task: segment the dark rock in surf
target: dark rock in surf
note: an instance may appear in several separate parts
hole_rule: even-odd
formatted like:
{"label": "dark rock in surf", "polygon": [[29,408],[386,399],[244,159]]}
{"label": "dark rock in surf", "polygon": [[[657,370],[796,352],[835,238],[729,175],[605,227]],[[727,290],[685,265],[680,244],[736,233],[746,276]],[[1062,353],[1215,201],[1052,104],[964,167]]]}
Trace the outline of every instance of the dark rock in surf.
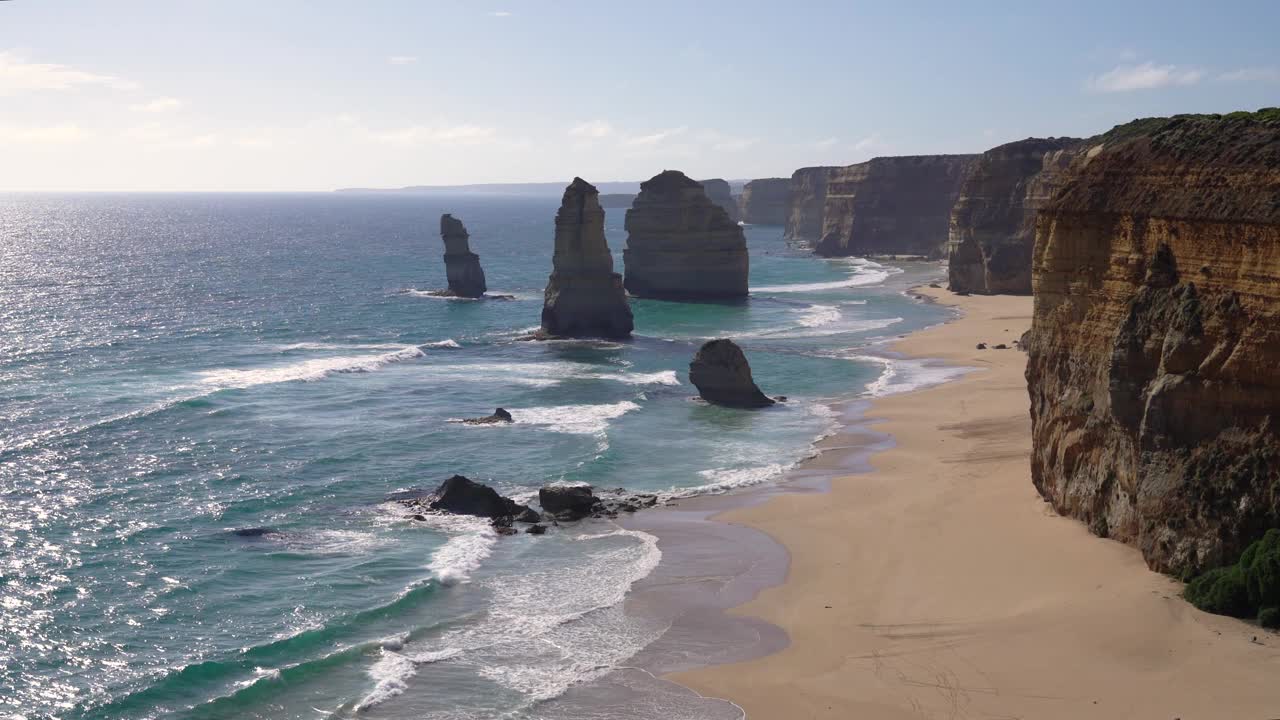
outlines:
{"label": "dark rock in surf", "polygon": [[441,236],[445,246],[444,256],[449,294],[459,297],[476,298],[482,297],[487,288],[484,275],[478,256],[469,249],[469,236],[462,222],[448,214],[443,214],[440,222]]}
{"label": "dark rock in surf", "polygon": [[232,530],[231,534],[237,537],[248,538],[261,538],[283,534],[279,530],[269,527],[251,527]]}
{"label": "dark rock in surf", "polygon": [[480,425],[506,423],[510,423],[514,422],[513,418],[510,413],[503,408],[497,407],[492,415],[480,417],[463,419],[462,424]]}
{"label": "dark rock in surf", "polygon": [[597,513],[601,507],[601,501],[595,497],[592,487],[586,486],[545,486],[539,490],[539,503],[546,514],[560,520],[577,520]]}
{"label": "dark rock in surf", "polygon": [[719,339],[706,342],[695,355],[690,365],[690,380],[697,388],[701,397],[710,403],[739,408],[759,408],[772,405],[776,402],[764,394],[754,382],[749,365],[741,348],[729,339]]}
{"label": "dark rock in surf", "polygon": [[547,529],[545,525],[538,524],[534,524],[526,528],[525,532],[529,534],[538,535],[542,535],[546,533]]}
{"label": "dark rock in surf", "polygon": [[455,475],[444,481],[436,491],[428,507],[433,510],[457,514],[488,518],[496,518],[526,516],[526,512],[533,512],[529,508],[501,495],[493,489],[483,484],[475,482],[461,475]]}

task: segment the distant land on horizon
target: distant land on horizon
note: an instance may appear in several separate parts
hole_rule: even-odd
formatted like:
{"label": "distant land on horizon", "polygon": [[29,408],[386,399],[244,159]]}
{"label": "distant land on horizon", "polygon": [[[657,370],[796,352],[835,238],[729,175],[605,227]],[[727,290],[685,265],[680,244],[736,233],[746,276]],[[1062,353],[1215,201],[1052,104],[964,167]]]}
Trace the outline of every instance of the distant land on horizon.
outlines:
{"label": "distant land on horizon", "polygon": [[[560,197],[571,179],[561,182],[501,183],[488,183],[453,185],[418,185],[395,188],[339,188],[332,191],[338,193],[371,194],[448,195],[464,194],[495,195],[549,196]],[[639,192],[640,181],[609,181],[592,183],[602,195],[613,194],[635,194]],[[727,180],[733,192],[739,193],[747,180]]]}

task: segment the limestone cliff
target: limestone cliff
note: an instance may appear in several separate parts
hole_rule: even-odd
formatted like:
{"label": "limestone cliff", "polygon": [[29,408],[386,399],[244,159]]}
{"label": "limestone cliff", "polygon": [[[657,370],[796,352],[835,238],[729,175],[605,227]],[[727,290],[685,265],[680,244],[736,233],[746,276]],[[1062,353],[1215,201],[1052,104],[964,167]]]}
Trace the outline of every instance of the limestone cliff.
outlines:
{"label": "limestone cliff", "polygon": [[1136,121],[1089,141],[1071,167],[1061,190],[1039,212],[1033,266],[1035,308],[1027,371],[1033,428],[1032,476],[1037,490],[1061,512],[1086,522],[1095,533],[1137,545],[1151,567],[1181,575],[1234,559],[1249,542],[1280,523],[1280,226],[1280,109],[1222,116],[1190,116]]}
{"label": "limestone cliff", "polygon": [[448,288],[447,294],[459,297],[480,298],[487,289],[484,275],[478,256],[469,249],[469,236],[462,222],[445,213],[440,219],[441,235],[445,248],[444,258]]}
{"label": "limestone cliff", "polygon": [[949,284],[952,291],[985,294],[1031,294],[1031,257],[1035,234],[1035,219],[1039,208],[1050,198],[1061,182],[1073,149],[1081,142],[1072,138],[1030,138],[999,146],[983,153],[962,186],[959,197],[951,213],[948,246]]}
{"label": "limestone cliff", "polygon": [[797,242],[816,242],[821,239],[823,223],[823,211],[826,199],[827,179],[835,167],[807,167],[794,171],[789,184],[789,206],[784,236],[789,240]]}
{"label": "limestone cliff", "polygon": [[754,179],[746,183],[739,202],[742,220],[750,224],[773,225],[782,226],[786,224],[790,205],[790,180],[786,178]]}
{"label": "limestone cliff", "polygon": [[552,272],[545,290],[541,327],[542,334],[552,336],[622,338],[629,337],[633,328],[633,320],[620,275],[613,272],[613,261],[604,233],[604,210],[600,207],[596,188],[580,178],[575,178],[565,191],[555,221],[556,229]]}
{"label": "limestone cliff", "polygon": [[947,242],[951,211],[962,183],[978,158],[975,154],[883,157],[833,170],[827,180],[821,240],[813,248],[817,254],[828,257],[858,255],[914,255],[940,258]]}
{"label": "limestone cliff", "polygon": [[665,299],[706,299],[743,297],[747,295],[749,262],[743,229],[722,208],[708,197],[703,185],[677,171],[667,170],[642,183],[640,192],[626,214],[625,225],[628,235],[624,254],[626,290],[635,296]]}
{"label": "limestone cliff", "polygon": [[740,220],[737,200],[734,197],[729,183],[722,179],[711,179],[698,181],[704,188],[708,197],[715,203],[725,210],[732,222],[736,223]]}

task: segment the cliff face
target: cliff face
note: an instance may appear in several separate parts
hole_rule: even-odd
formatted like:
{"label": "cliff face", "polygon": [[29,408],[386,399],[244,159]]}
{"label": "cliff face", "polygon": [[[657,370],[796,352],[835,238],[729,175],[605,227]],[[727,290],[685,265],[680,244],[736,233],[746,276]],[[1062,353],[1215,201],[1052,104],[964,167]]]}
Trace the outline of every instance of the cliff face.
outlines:
{"label": "cliff face", "polygon": [[827,181],[821,240],[815,245],[815,253],[824,256],[875,255],[917,255],[941,258],[948,236],[951,210],[958,196],[961,184],[979,156],[973,155],[883,157],[833,170]]}
{"label": "cliff face", "polygon": [[816,242],[821,239],[823,223],[823,210],[825,205],[827,188],[827,180],[831,172],[837,168],[831,167],[810,167],[799,169],[793,173],[789,185],[790,202],[785,229],[785,237],[789,240],[801,242]]}
{"label": "cliff face", "polygon": [[786,224],[790,207],[790,180],[786,178],[754,179],[746,183],[740,201],[742,220],[748,223],[781,226]]}
{"label": "cliff face", "polygon": [[1032,474],[1037,490],[1061,512],[1085,521],[1095,533],[1137,545],[1153,569],[1184,574],[1234,559],[1249,542],[1280,523],[1280,289],[1280,110],[1225,116],[1192,116],[1136,121],[1087,142],[1059,193],[1040,210],[1033,264],[1035,310],[1027,368],[1033,426]]}
{"label": "cliff face", "polygon": [[740,221],[738,203],[734,197],[729,183],[722,179],[697,180],[704,188],[707,195],[713,202],[723,208],[733,223]]}
{"label": "cliff face", "polygon": [[1031,138],[997,147],[982,154],[964,183],[951,213],[948,246],[950,290],[983,294],[1031,294],[1031,258],[1035,235],[1035,218],[1040,207],[1046,203],[1062,182],[1064,169],[1072,157],[1071,150],[1081,141],[1071,138]]}
{"label": "cliff face", "polygon": [[599,206],[597,189],[580,178],[576,178],[566,189],[555,221],[556,227],[553,269],[545,290],[541,329],[543,334],[552,336],[622,338],[629,337],[633,328],[633,320],[619,274],[613,272],[613,260],[604,235],[604,210]]}
{"label": "cliff face", "polygon": [[626,290],[635,296],[670,299],[729,298],[746,296],[748,289],[748,252],[742,228],[728,216],[724,209],[709,198],[703,186],[678,171],[665,171],[641,184],[641,191],[626,214],[627,244],[624,253]]}
{"label": "cliff face", "polygon": [[445,246],[444,258],[449,293],[459,297],[480,298],[487,289],[483,271],[478,256],[469,249],[469,236],[462,222],[448,214],[443,214],[440,222],[442,239]]}

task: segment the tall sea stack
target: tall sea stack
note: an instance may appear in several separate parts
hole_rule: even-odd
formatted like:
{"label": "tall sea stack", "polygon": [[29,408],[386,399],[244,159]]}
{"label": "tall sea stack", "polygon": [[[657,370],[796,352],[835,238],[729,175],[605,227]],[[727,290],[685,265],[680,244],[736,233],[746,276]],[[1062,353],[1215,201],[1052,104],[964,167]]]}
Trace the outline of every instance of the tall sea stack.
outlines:
{"label": "tall sea stack", "polygon": [[785,225],[785,239],[795,242],[815,243],[822,238],[824,210],[826,199],[828,178],[835,167],[818,166],[798,169],[792,175],[788,187],[789,205]]}
{"label": "tall sea stack", "polygon": [[440,221],[441,234],[445,247],[444,257],[449,294],[459,297],[479,298],[487,291],[485,278],[478,256],[469,249],[469,236],[463,223],[449,214],[443,214]]}
{"label": "tall sea stack", "polygon": [[1031,294],[1031,258],[1035,235],[1035,221],[1038,209],[1047,202],[1060,185],[1074,148],[1082,141],[1072,138],[1031,138],[999,146],[983,153],[964,184],[951,214],[948,248],[949,287],[952,291],[985,294]]}
{"label": "tall sea stack", "polygon": [[624,252],[626,290],[634,296],[667,299],[702,299],[735,298],[747,295],[749,262],[745,237],[741,226],[732,221],[724,209],[709,198],[703,185],[674,170],[667,170],[642,183],[640,192],[626,214],[627,243]]}
{"label": "tall sea stack", "polygon": [[702,185],[711,201],[723,208],[732,222],[737,223],[740,215],[737,201],[733,196],[731,187],[727,181],[719,178],[697,181]]}
{"label": "tall sea stack", "polygon": [[1032,478],[1038,491],[1061,513],[1083,520],[1095,533],[1139,546],[1150,567],[1175,574],[1191,574],[1235,560],[1246,546],[1280,524],[1280,296],[1280,108],[1255,113],[1140,119],[1085,142],[1058,193],[1039,212],[1033,262],[1034,310],[1027,371],[1032,419]]}
{"label": "tall sea stack", "polygon": [[545,292],[541,328],[545,335],[565,337],[627,338],[633,330],[633,320],[624,289],[621,275],[613,272],[613,261],[604,233],[604,211],[599,204],[597,188],[576,177],[566,189],[555,221],[556,227],[553,267]]}
{"label": "tall sea stack", "polygon": [[786,224],[790,207],[790,188],[791,180],[787,178],[768,178],[751,180],[745,184],[740,203],[743,221],[752,224],[773,225],[782,226]]}

